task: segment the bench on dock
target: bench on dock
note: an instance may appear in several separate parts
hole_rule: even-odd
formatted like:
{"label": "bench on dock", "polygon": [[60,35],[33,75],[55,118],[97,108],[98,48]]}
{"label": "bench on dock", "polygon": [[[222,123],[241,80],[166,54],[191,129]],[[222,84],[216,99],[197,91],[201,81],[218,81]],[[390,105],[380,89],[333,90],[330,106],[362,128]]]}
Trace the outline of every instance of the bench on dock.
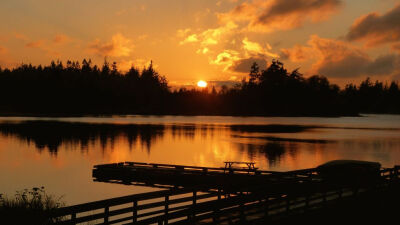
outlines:
{"label": "bench on dock", "polygon": [[[234,170],[244,170],[249,172],[247,173],[254,172],[255,172],[259,169],[255,167],[255,163],[253,162],[245,162],[231,161],[227,161],[223,163],[225,163],[224,172],[224,173],[228,171],[229,173],[233,173]],[[235,167],[234,165],[246,165],[246,167],[241,166],[243,167],[237,166]]]}

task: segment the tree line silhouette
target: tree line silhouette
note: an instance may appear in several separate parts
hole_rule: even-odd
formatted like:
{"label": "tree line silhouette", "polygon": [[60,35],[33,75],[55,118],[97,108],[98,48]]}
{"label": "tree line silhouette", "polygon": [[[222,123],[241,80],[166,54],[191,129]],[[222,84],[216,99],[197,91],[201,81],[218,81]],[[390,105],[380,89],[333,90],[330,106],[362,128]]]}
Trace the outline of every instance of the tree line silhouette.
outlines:
{"label": "tree line silhouette", "polygon": [[141,70],[132,66],[128,72],[120,72],[115,62],[111,64],[105,61],[101,68],[92,64],[91,60],[84,59],[81,63],[74,61],[67,61],[65,66],[61,61],[53,62],[47,66],[34,66],[30,64],[23,64],[13,69],[0,69],[0,113],[5,114],[61,115],[108,114],[202,115],[285,116],[329,116],[356,115],[360,113],[400,113],[400,89],[398,83],[393,81],[389,84],[378,81],[372,82],[369,77],[358,85],[348,84],[342,89],[337,85],[331,84],[325,76],[316,75],[306,78],[297,69],[292,71],[285,69],[283,63],[274,59],[265,70],[261,70],[255,62],[251,67],[248,78],[232,88],[224,86],[218,90],[214,87],[200,90],[182,88],[172,91],[165,77],[159,74],[153,67],[152,63]]}

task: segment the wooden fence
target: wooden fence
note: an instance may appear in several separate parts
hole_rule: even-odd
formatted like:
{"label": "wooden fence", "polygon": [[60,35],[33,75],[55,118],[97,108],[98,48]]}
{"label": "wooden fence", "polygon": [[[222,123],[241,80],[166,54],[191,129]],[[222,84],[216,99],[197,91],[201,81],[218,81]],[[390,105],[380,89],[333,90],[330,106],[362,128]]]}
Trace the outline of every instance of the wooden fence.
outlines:
{"label": "wooden fence", "polygon": [[339,187],[313,181],[307,184],[317,187],[310,192],[299,192],[281,193],[272,195],[262,187],[257,191],[250,193],[225,194],[220,192],[204,192],[192,189],[183,189],[160,191],[126,196],[66,207],[58,209],[50,216],[58,224],[145,224],[195,224],[201,221],[202,224],[217,224],[229,221],[231,223],[242,221],[258,220],[267,218],[272,219],[323,207],[333,202],[365,193],[378,188],[383,189],[387,186],[399,182],[400,165],[393,168],[381,169],[381,180],[374,185],[366,186],[343,186]]}

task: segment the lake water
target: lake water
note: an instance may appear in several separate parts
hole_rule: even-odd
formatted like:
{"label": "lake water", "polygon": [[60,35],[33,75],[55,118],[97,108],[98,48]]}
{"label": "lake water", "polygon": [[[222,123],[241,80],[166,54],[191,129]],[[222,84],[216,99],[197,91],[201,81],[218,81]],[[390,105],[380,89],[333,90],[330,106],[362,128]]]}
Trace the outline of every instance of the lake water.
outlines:
{"label": "lake water", "polygon": [[385,167],[400,165],[400,115],[365,115],[361,117],[323,118],[295,117],[240,117],[200,116],[196,117],[176,116],[128,116],[61,118],[0,117],[0,193],[11,195],[17,190],[39,186],[44,186],[49,193],[59,196],[64,195],[63,200],[68,204],[74,204],[131,194],[156,190],[152,188],[93,182],[91,172],[94,165],[99,164],[128,161],[219,167],[224,166],[224,161],[253,161],[261,169],[282,171],[314,167],[333,159],[351,159],[377,161]]}

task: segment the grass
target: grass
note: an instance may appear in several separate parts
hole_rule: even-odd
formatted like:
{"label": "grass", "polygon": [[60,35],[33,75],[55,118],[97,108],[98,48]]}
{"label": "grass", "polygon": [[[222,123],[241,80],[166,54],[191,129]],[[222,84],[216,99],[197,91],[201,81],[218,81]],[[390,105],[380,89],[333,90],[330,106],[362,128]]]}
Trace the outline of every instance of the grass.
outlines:
{"label": "grass", "polygon": [[26,224],[39,225],[50,224],[53,222],[48,220],[48,216],[51,212],[58,208],[62,207],[66,204],[62,201],[62,197],[56,197],[52,195],[48,195],[45,191],[44,187],[39,188],[35,187],[31,189],[26,189],[22,191],[17,191],[13,197],[10,197],[0,194],[0,224],[8,225],[9,224],[17,225],[21,224]]}

